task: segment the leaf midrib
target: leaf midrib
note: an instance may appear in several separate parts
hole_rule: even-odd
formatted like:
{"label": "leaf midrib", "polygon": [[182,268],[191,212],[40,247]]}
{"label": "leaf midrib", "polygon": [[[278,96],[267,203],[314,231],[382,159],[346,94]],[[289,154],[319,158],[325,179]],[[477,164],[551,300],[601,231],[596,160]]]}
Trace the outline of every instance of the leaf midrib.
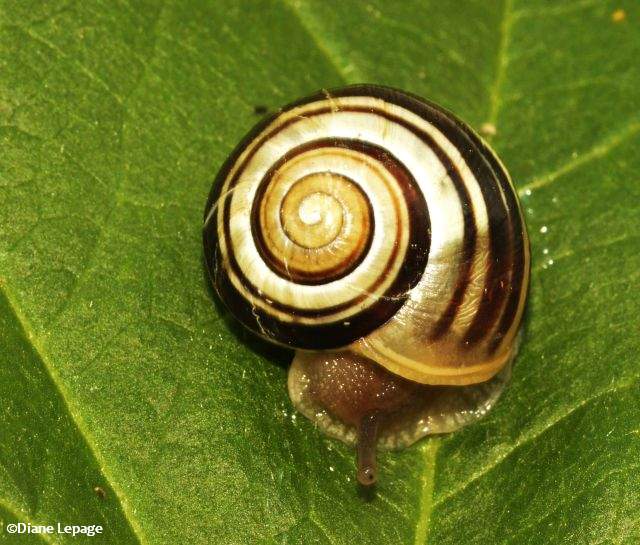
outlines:
{"label": "leaf midrib", "polygon": [[87,426],[77,410],[73,407],[68,394],[60,378],[28,320],[19,309],[5,282],[0,282],[0,295],[6,299],[8,306],[13,314],[13,318],[19,326],[24,339],[31,347],[35,355],[51,381],[77,431],[94,459],[99,472],[109,484],[117,499],[125,519],[130,527],[139,544],[144,545],[148,542],[143,536],[142,530],[132,513],[122,491],[107,469],[108,465],[95,446],[96,442],[89,432]]}
{"label": "leaf midrib", "polygon": [[[33,525],[37,525],[38,523],[29,518],[23,511],[4,499],[0,497],[0,509],[3,509],[12,516],[18,521],[23,522],[27,524]],[[52,540],[49,534],[42,533],[38,533],[34,535],[36,535],[43,541],[48,544],[55,545],[56,541]],[[7,528],[4,528],[5,533]]]}

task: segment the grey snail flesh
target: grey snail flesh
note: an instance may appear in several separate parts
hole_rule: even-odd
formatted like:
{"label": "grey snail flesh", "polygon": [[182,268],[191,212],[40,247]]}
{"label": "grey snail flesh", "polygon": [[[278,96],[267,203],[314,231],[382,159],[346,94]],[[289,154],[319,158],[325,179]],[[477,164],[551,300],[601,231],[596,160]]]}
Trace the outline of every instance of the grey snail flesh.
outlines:
{"label": "grey snail flesh", "polygon": [[[377,446],[386,450],[404,449],[427,435],[450,433],[483,417],[495,404],[511,376],[511,361],[501,370],[488,381],[465,386],[437,386],[409,383],[412,388],[411,395],[399,408],[379,431]],[[318,353],[297,351],[288,373],[288,391],[295,408],[306,417],[315,423],[322,432],[349,445],[356,445],[358,441],[358,427],[347,418],[341,417],[327,408],[327,403],[317,394],[325,383],[325,388],[333,388],[333,399],[337,397],[334,391],[348,389],[353,393],[353,378],[368,374],[366,367],[355,372],[353,367],[367,365],[361,356],[344,351],[329,351]],[[398,383],[391,381],[383,384],[375,393],[379,399]],[[351,366],[346,375],[334,370]],[[357,414],[351,401],[346,411]]]}
{"label": "grey snail flesh", "polygon": [[375,447],[403,448],[426,434],[448,432],[479,418],[492,407],[507,381],[516,352],[531,270],[529,244],[520,205],[507,171],[493,152],[468,126],[447,111],[423,99],[388,87],[358,85],[322,92],[296,102],[262,121],[243,139],[220,170],[207,203],[203,236],[207,268],[219,297],[241,323],[267,341],[297,349],[288,380],[290,396],[296,408],[327,434],[357,446],[360,483],[375,482]]}

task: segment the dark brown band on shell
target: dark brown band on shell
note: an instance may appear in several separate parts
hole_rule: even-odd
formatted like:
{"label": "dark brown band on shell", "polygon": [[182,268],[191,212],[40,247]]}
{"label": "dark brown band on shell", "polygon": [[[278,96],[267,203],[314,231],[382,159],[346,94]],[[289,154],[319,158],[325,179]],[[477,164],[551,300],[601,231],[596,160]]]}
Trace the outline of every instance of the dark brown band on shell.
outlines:
{"label": "dark brown band on shell", "polygon": [[[366,292],[343,304],[316,310],[304,310],[267,299],[244,276],[232,251],[224,258],[220,255],[216,232],[216,222],[206,223],[204,233],[205,257],[208,263],[215,263],[214,283],[221,298],[233,313],[245,326],[281,344],[309,349],[324,349],[344,346],[371,332],[391,318],[404,303],[409,292],[420,279],[428,260],[430,237],[430,226],[427,204],[417,183],[406,167],[390,153],[373,143],[346,139],[328,139],[323,142],[312,142],[300,146],[310,149],[323,146],[344,147],[370,156],[378,161],[392,174],[401,190],[407,207],[410,224],[409,242],[404,264],[388,290],[371,306],[345,320],[317,325],[309,325],[302,323],[294,318],[327,316],[357,304],[369,296]],[[251,153],[246,156],[229,185],[229,194],[221,197],[214,191],[209,199],[208,206],[223,206],[223,222],[227,247],[231,245],[229,229],[230,222],[228,201],[243,169],[261,144],[295,121],[291,120],[264,136]],[[292,322],[284,322],[253,306],[237,291],[224,271],[226,266],[230,267],[251,294],[263,299],[273,308],[288,313],[292,318]],[[215,184],[220,187],[236,162],[231,160],[226,162],[219,174]],[[305,117],[331,112],[330,108],[321,108]],[[368,289],[371,293],[384,279],[383,275]],[[232,154],[237,161],[245,146]],[[321,279],[316,279],[315,285],[326,282]],[[282,157],[277,165],[290,158]],[[265,129],[260,123],[258,134]],[[264,263],[269,263],[268,256]]]}
{"label": "dark brown band on shell", "polygon": [[[269,300],[245,278],[232,252],[226,256],[219,255],[216,220],[207,222],[203,233],[207,264],[219,294],[235,316],[249,328],[276,342],[300,348],[319,349],[340,347],[368,334],[388,320],[404,303],[409,291],[419,280],[427,264],[430,242],[430,221],[424,196],[409,169],[390,153],[375,144],[358,140],[326,138],[302,144],[289,151],[272,166],[261,182],[257,201],[280,165],[304,151],[324,146],[343,147],[372,157],[390,171],[401,187],[411,215],[411,230],[406,263],[389,289],[371,306],[343,320],[316,325],[303,324],[299,319],[329,316],[363,300],[361,296],[341,304],[319,310],[304,310]],[[319,93],[285,107],[283,111],[331,97],[375,97],[408,110],[436,127],[457,150],[477,180],[488,215],[488,253],[484,278],[484,294],[462,339],[467,346],[472,346],[491,335],[488,351],[495,351],[500,345],[501,340],[512,327],[522,298],[522,290],[527,288],[526,238],[516,197],[502,165],[472,130],[450,113],[418,97],[385,87],[362,85]],[[455,288],[445,310],[436,321],[429,335],[434,341],[447,333],[456,317],[469,285],[478,237],[472,200],[459,169],[434,139],[417,125],[376,107],[349,106],[340,107],[339,112],[367,113],[374,114],[409,130],[431,149],[445,169],[457,193],[464,223]],[[230,247],[229,226],[230,196],[241,172],[261,144],[298,120],[293,117],[261,137],[251,152],[245,156],[229,186],[230,194],[220,197],[221,188],[243,152],[281,114],[275,114],[257,125],[233,152],[220,171],[208,200],[205,217],[209,217],[212,206],[223,206],[226,246]],[[361,263],[371,243],[369,238],[365,251],[339,270],[332,271],[324,278],[305,276],[304,271],[287,272],[269,251],[256,221],[257,203],[251,210],[252,232],[258,250],[265,263],[279,275],[302,284],[318,285],[345,277]],[[258,307],[247,303],[233,285],[225,268],[230,268],[250,293],[270,306],[291,316],[291,321],[281,321]],[[322,107],[305,113],[305,118],[332,112],[332,108]]]}
{"label": "dark brown band on shell", "polygon": [[[328,147],[340,147],[354,150],[353,141],[347,140],[324,139],[311,141],[294,148],[281,157],[266,173],[259,185],[252,205],[251,216],[252,235],[256,244],[257,249],[266,265],[277,274],[282,277],[300,284],[311,285],[323,284],[338,280],[350,274],[365,258],[373,240],[373,232],[375,228],[373,212],[370,201],[359,185],[355,180],[348,179],[362,194],[367,204],[371,221],[371,226],[366,238],[358,252],[353,255],[334,270],[326,271],[322,276],[313,274],[303,270],[294,268],[286,264],[270,250],[260,226],[259,217],[261,203],[265,193],[275,174],[283,165],[297,156],[308,151]],[[380,147],[369,145],[358,150],[379,160]],[[408,178],[412,175],[401,165],[402,174],[407,179],[407,183],[411,183]]]}
{"label": "dark brown band on shell", "polygon": [[[512,327],[521,296],[525,275],[523,224],[516,197],[504,169],[495,156],[469,127],[454,115],[421,98],[389,88],[376,88],[375,96],[399,105],[428,120],[442,132],[457,149],[478,180],[488,214],[490,247],[487,261],[488,271],[485,281],[484,294],[464,339],[466,345],[471,346],[492,333],[496,321],[500,318],[496,338],[491,344],[491,350],[495,350],[506,332]],[[434,329],[434,339],[444,334],[454,318],[465,291],[469,272],[466,267],[461,267],[457,287],[447,309]],[[369,96],[373,94],[368,86],[354,86],[333,92],[332,96]]]}

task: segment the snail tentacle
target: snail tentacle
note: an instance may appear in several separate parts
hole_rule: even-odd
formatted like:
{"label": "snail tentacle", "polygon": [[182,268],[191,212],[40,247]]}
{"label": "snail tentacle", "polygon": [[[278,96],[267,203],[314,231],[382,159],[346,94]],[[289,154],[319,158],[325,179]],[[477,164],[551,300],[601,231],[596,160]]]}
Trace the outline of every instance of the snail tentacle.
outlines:
{"label": "snail tentacle", "polygon": [[376,448],[377,447],[379,423],[380,416],[378,412],[373,412],[364,416],[361,420],[358,429],[357,456],[357,477],[359,482],[364,486],[370,486],[376,483],[377,477]]}

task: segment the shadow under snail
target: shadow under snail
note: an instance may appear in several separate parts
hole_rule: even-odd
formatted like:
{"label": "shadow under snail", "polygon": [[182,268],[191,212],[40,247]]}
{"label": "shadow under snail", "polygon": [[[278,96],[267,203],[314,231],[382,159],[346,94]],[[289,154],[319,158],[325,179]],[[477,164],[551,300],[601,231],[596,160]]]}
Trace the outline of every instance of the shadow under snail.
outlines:
{"label": "shadow under snail", "polygon": [[364,486],[376,482],[376,446],[392,449],[406,447],[427,434],[450,432],[481,417],[493,406],[509,377],[528,288],[530,267],[529,244],[518,200],[507,171],[491,149],[465,123],[431,102],[395,89],[370,85],[357,85],[318,93],[289,105],[259,123],[236,148],[220,170],[206,205],[203,237],[207,269],[219,297],[238,320],[262,339],[296,349],[287,380],[293,405],[328,435],[357,446],[357,478]]}

